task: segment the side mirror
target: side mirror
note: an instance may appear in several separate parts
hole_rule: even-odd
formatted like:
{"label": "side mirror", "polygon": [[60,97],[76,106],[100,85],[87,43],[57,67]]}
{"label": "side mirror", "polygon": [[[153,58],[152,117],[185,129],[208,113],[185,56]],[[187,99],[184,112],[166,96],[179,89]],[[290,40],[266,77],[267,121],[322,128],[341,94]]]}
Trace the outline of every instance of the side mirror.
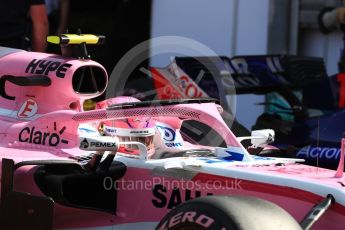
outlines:
{"label": "side mirror", "polygon": [[251,132],[251,143],[253,148],[257,148],[259,147],[263,148],[267,145],[273,142],[274,142],[275,133],[274,130],[270,129],[264,129],[260,130],[255,130]]}

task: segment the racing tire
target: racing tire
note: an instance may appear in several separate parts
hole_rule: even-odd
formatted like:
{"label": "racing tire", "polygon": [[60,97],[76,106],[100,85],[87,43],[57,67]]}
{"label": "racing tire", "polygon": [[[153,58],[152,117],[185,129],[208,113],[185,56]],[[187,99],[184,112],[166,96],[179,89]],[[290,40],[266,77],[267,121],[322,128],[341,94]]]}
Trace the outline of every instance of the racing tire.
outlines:
{"label": "racing tire", "polygon": [[156,228],[156,230],[178,230],[182,229],[195,230],[207,229],[214,230],[249,230],[293,230],[302,229],[293,217],[284,210],[273,203],[260,199],[252,197],[238,196],[208,196],[191,200],[184,203],[171,210],[160,222]]}

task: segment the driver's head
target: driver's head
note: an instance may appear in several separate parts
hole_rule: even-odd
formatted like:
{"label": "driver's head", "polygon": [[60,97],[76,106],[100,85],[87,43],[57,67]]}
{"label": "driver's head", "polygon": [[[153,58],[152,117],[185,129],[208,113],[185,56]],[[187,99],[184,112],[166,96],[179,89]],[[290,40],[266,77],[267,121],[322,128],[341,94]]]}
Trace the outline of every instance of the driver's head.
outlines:
{"label": "driver's head", "polygon": [[[119,119],[102,122],[100,126],[101,131],[103,135],[112,136],[117,136],[121,142],[139,142],[145,145],[149,151],[150,150],[153,149],[153,143],[155,131],[155,124],[154,120],[149,117],[130,117],[125,119]],[[135,98],[126,96],[119,97],[113,98],[97,103],[96,108],[99,109],[107,108],[107,107],[118,104],[132,102],[139,102],[139,100]],[[124,150],[127,152],[138,150],[136,145],[125,144],[127,145],[120,145],[120,149]]]}

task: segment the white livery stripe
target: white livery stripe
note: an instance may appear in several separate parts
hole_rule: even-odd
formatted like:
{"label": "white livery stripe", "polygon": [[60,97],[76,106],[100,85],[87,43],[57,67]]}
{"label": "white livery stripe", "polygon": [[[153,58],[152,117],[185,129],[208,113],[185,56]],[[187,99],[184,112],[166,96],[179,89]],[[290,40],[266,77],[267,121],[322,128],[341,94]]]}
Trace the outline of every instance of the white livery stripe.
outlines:
{"label": "white livery stripe", "polygon": [[151,136],[155,134],[155,128],[117,128],[104,125],[105,133],[110,136],[114,135],[121,136],[127,136],[140,137],[144,137]]}
{"label": "white livery stripe", "polygon": [[273,63],[272,58],[268,57],[266,59],[267,64],[269,68],[272,72],[273,73],[277,73],[277,70],[274,64]]}
{"label": "white livery stripe", "polygon": [[36,114],[33,116],[26,118],[18,117],[17,115],[18,111],[16,110],[12,110],[8,109],[0,108],[0,116],[4,116],[18,119],[23,120],[32,120],[36,119],[41,116],[43,115],[40,114]]}
{"label": "white livery stripe", "polygon": [[274,57],[273,60],[273,62],[276,67],[278,72],[283,72],[284,70],[281,65],[278,57]]}

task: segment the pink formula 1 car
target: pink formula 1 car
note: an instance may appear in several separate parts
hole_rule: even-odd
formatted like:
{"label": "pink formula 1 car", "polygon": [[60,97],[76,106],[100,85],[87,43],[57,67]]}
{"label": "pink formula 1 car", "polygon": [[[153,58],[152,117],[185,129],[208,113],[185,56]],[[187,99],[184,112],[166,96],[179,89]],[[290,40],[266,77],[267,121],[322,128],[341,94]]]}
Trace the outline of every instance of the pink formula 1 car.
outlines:
{"label": "pink formula 1 car", "polygon": [[[294,159],[268,158],[250,155],[240,142],[243,138],[235,137],[221,118],[222,108],[209,99],[142,102],[135,100],[107,99],[112,102],[91,111],[82,111],[83,100],[101,95],[107,86],[107,73],[101,65],[88,59],[73,59],[50,54],[29,52],[0,47],[0,120],[1,188],[0,229],[90,229],[94,230],[121,229],[308,229],[345,229],[345,180],[341,161],[337,171],[303,165]],[[227,146],[203,146],[188,141],[188,137],[180,134],[179,129],[184,120],[195,120],[211,126],[223,139]],[[250,138],[253,144],[252,148],[261,148],[274,137],[270,130],[255,131]],[[91,35],[76,36],[64,35],[53,39],[56,43],[69,44],[75,38],[80,44],[90,40],[96,43],[99,38]],[[342,146],[342,162],[344,158],[344,140]]]}

